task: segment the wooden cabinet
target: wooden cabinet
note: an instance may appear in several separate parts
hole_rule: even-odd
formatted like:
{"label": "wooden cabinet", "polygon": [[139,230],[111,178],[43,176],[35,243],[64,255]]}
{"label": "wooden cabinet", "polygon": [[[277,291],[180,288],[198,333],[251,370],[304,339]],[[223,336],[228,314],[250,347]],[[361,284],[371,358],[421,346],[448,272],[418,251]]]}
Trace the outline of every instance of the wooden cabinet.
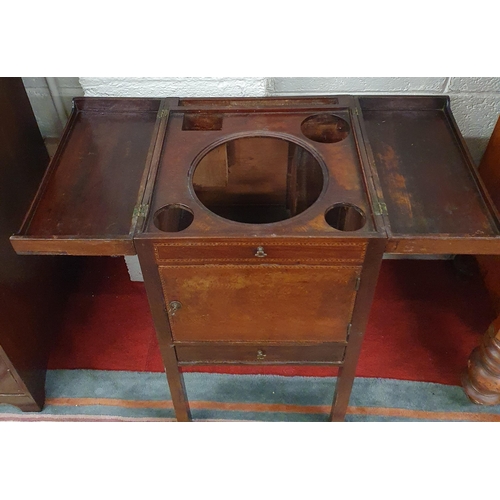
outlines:
{"label": "wooden cabinet", "polygon": [[178,420],[191,419],[180,365],[203,363],[320,363],[340,366],[330,420],[344,419],[363,337],[384,251],[407,254],[500,253],[500,220],[476,172],[445,97],[379,97],[329,96],[325,97],[271,99],[125,99],[78,98],[60,146],[20,231],[10,239],[18,253],[86,255],[138,255]]}
{"label": "wooden cabinet", "polygon": [[[52,341],[57,332],[65,290],[68,281],[65,276],[68,262],[52,257],[21,256],[16,254],[9,242],[9,237],[19,229],[49,162],[49,158],[28,100],[21,78],[0,78],[0,301],[0,404],[12,404],[24,410],[40,410],[44,403],[46,367]],[[72,275],[68,271],[67,279]]]}
{"label": "wooden cabinet", "polygon": [[[493,322],[485,333],[480,346],[473,350],[462,378],[462,384],[468,397],[477,404],[492,405],[500,405],[500,316],[498,316]],[[495,127],[484,154],[479,167],[480,174],[497,209],[500,209],[500,118]],[[496,255],[481,255],[477,258],[485,284],[490,294],[496,313],[500,314],[500,257]]]}

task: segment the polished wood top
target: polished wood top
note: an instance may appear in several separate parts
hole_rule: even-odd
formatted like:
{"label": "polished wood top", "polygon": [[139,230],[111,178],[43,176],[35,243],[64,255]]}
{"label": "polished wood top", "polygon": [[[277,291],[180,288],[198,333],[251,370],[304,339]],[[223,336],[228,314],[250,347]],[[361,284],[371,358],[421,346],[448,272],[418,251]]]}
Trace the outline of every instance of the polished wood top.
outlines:
{"label": "polished wood top", "polygon": [[[467,238],[472,239],[495,238],[500,234],[498,221],[494,209],[485,192],[455,124],[446,98],[360,98],[364,121],[387,208],[389,237],[393,240],[392,251],[398,251],[397,241],[400,237],[399,250],[418,248],[420,239],[437,237],[450,240]],[[404,240],[410,238],[412,242]]]}
{"label": "polished wood top", "polygon": [[[344,238],[347,234],[331,227],[325,219],[325,214],[333,204],[342,203],[358,207],[366,217],[364,227],[352,233],[355,238],[377,233],[361,158],[358,152],[364,146],[355,125],[354,99],[328,110],[345,122],[346,134],[336,142],[319,142],[303,135],[303,124],[308,118],[318,116],[317,111],[290,108],[271,111],[260,107],[257,100],[254,109],[229,110],[217,113],[221,117],[218,130],[208,127],[204,130],[186,128],[186,117],[201,116],[195,108],[186,113],[178,108],[170,111],[167,131],[155,183],[155,188],[144,235],[169,238],[191,238],[212,236],[243,237],[315,237]],[[194,216],[192,223],[185,230],[173,233],[159,230],[155,222],[155,213],[170,204],[187,206]],[[292,207],[297,203],[305,208],[294,216]],[[309,191],[317,191],[316,200],[306,200]],[[197,175],[203,166],[206,172]],[[317,170],[316,179],[312,173]]]}
{"label": "polished wood top", "polygon": [[21,231],[27,243],[22,247],[33,248],[36,253],[102,254],[133,254],[134,211],[141,193],[141,181],[144,175],[152,140],[154,144],[158,111],[161,103],[160,99],[95,99],[79,98],[74,100],[74,108],[57,151],[51,163]]}
{"label": "polished wood top", "polygon": [[133,239],[152,238],[170,241],[216,238],[289,238],[314,242],[350,238],[386,238],[388,252],[429,254],[448,253],[500,253],[500,226],[497,212],[483,186],[451,112],[448,98],[430,96],[378,97],[331,96],[310,98],[228,99],[132,99],[78,98],[58,151],[20,231],[11,241],[18,253],[37,253],[89,255],[123,255],[135,253]]}

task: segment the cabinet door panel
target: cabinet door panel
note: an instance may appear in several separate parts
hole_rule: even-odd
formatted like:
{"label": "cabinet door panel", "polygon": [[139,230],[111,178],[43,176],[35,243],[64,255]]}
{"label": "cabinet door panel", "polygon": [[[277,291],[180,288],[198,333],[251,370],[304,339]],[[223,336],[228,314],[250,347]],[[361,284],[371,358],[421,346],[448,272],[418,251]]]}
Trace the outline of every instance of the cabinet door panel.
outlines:
{"label": "cabinet door panel", "polygon": [[[356,279],[359,275],[360,266],[296,266],[264,265],[260,266],[228,265],[208,265],[204,266],[161,266],[160,271],[173,337],[177,341],[273,341],[277,340],[296,341],[345,341],[355,299]],[[178,306],[178,310],[168,306],[172,303]]]}

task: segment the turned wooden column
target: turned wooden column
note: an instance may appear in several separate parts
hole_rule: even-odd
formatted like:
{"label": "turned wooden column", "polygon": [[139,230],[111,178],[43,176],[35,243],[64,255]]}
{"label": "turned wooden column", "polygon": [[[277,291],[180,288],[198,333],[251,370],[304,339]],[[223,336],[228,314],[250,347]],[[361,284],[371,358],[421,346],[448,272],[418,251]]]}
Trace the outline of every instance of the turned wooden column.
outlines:
{"label": "turned wooden column", "polygon": [[500,315],[491,325],[484,336],[481,345],[474,349],[469,359],[467,370],[462,379],[462,383],[467,396],[475,403],[485,405],[495,405],[500,404]]}
{"label": "turned wooden column", "polygon": [[[481,345],[474,349],[469,359],[466,373],[462,376],[462,384],[467,395],[475,404],[492,405],[500,404],[500,255],[477,255],[477,260],[486,286],[490,294],[494,308],[499,315],[486,332],[482,340]],[[497,209],[500,209],[500,118],[493,132],[479,167],[479,172],[491,198]]]}

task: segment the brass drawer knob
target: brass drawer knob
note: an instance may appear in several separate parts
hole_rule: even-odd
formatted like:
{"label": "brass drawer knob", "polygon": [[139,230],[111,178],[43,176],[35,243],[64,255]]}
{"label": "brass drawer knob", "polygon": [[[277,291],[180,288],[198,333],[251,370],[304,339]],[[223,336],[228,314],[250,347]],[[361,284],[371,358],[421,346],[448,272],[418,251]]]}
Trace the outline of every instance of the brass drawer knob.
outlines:
{"label": "brass drawer knob", "polygon": [[181,309],[182,305],[179,301],[171,301],[168,306],[168,312],[171,316],[175,316],[176,312]]}
{"label": "brass drawer knob", "polygon": [[261,258],[263,258],[267,256],[267,254],[265,252],[263,247],[262,246],[258,246],[256,251],[255,256]]}
{"label": "brass drawer knob", "polygon": [[257,360],[263,361],[266,357],[266,355],[264,351],[262,350],[258,350],[257,353]]}

